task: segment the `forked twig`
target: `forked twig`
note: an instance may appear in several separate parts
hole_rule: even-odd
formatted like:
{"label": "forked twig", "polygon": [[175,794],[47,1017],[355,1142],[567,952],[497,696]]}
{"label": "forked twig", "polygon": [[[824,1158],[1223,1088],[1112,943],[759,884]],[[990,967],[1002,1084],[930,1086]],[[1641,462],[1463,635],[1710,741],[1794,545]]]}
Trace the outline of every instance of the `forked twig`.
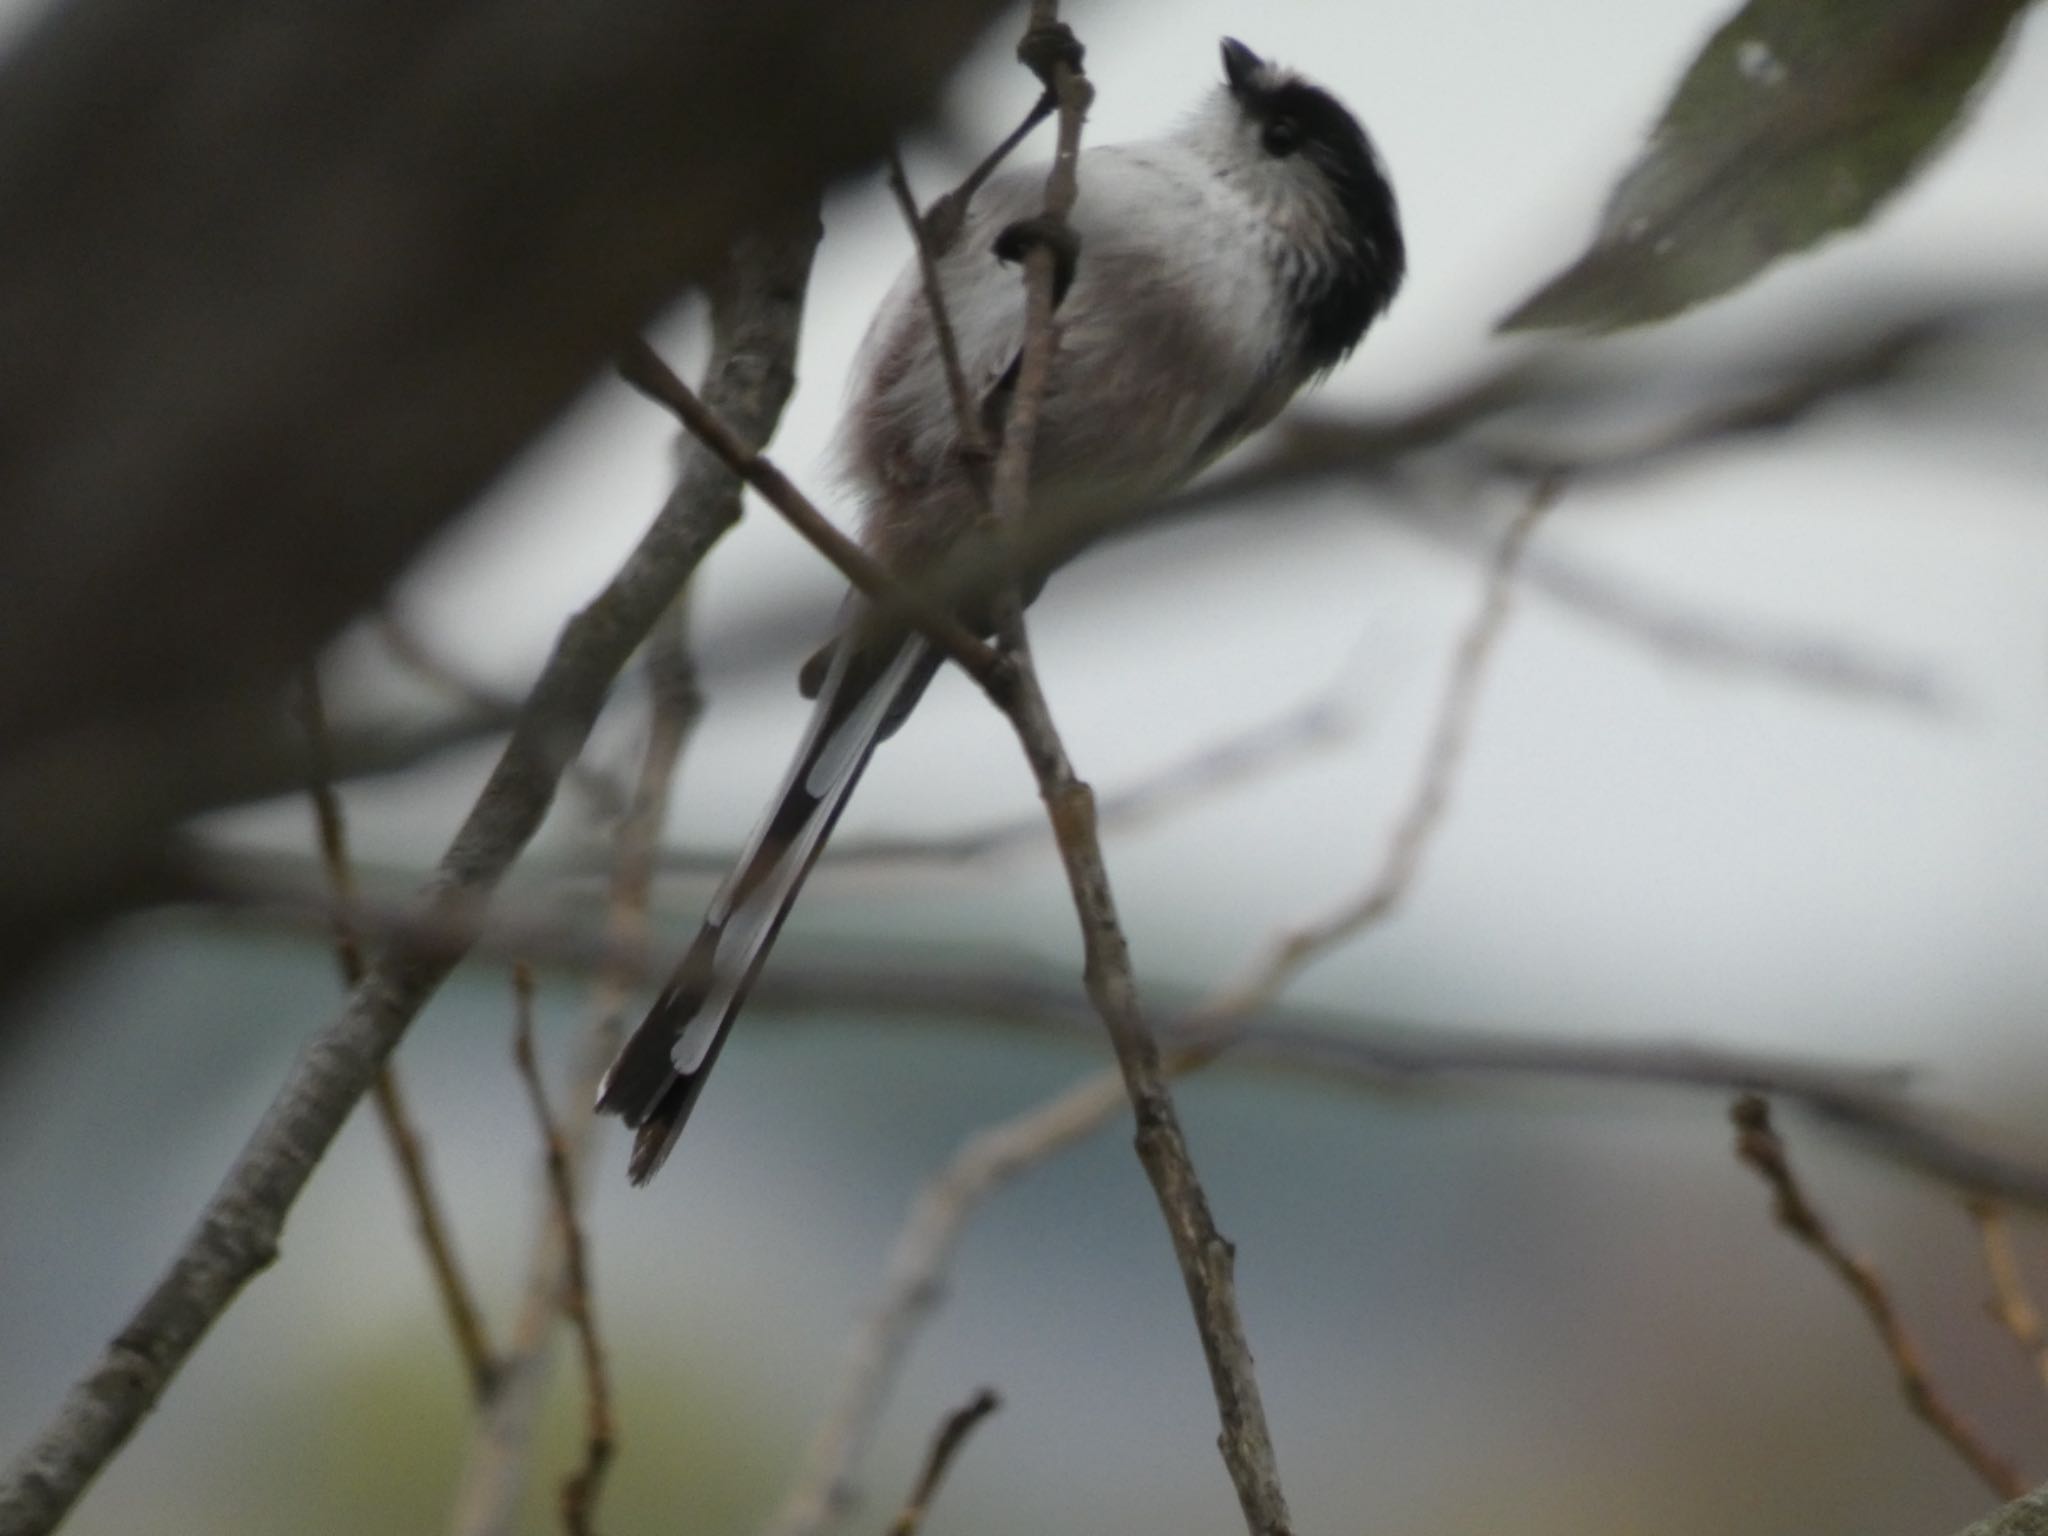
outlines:
{"label": "forked twig", "polygon": [[2026,1487],[2013,1466],[1986,1446],[1977,1430],[1933,1383],[1919,1347],[1901,1318],[1882,1278],[1873,1265],[1844,1248],[1799,1184],[1771,1121],[1768,1103],[1758,1095],[1744,1095],[1731,1108],[1738,1158],[1764,1180],[1774,1194],[1774,1213],[1779,1224],[1818,1257],[1849,1290],[1870,1321],[1894,1367],[1909,1409],[1943,1439],[1982,1481],[2007,1500],[2019,1497]]}
{"label": "forked twig", "polygon": [[[619,954],[598,965],[556,1126],[568,1172],[579,1194],[588,1177],[598,1082],[625,1038],[624,1011],[640,973],[619,957],[646,944],[647,910],[653,865],[677,766],[704,707],[687,635],[687,590],[657,624],[648,642],[643,665],[651,707],[640,770],[615,834],[605,922],[607,945]],[[515,1526],[551,1362],[553,1332],[570,1279],[571,1243],[563,1206],[545,1169],[543,1211],[530,1248],[523,1299],[502,1362],[499,1383],[472,1432],[450,1527],[451,1536],[508,1536]]]}
{"label": "forked twig", "polygon": [[[474,1399],[486,1400],[496,1379],[498,1363],[479,1310],[456,1254],[452,1233],[427,1167],[424,1145],[408,1109],[396,1068],[387,1061],[372,1080],[371,1096],[394,1161]],[[328,721],[317,669],[309,667],[302,673],[300,703],[309,752],[308,794],[314,812],[321,862],[335,900],[330,918],[338,967],[345,987],[354,989],[366,971],[363,948],[351,910],[358,897],[341,798],[334,787]]]}
{"label": "forked twig", "polygon": [[1043,91],[1018,125],[953,189],[936,200],[917,221],[920,233],[935,256],[944,256],[958,240],[972,199],[989,178],[1035,128],[1053,114],[1057,107],[1057,97],[1049,87]]}
{"label": "forked twig", "polygon": [[[971,1136],[919,1193],[892,1247],[882,1298],[856,1331],[834,1400],[807,1449],[803,1470],[768,1529],[775,1536],[810,1536],[850,1502],[852,1472],[875,1429],[914,1336],[938,1305],[945,1275],[972,1213],[1012,1180],[1098,1132],[1127,1105],[1125,1087],[1117,1069],[1088,1075],[1051,1099]],[[1392,894],[1346,904],[1369,910],[1355,926],[1324,922],[1313,927],[1326,945],[1350,938],[1394,909],[1404,885],[1416,879],[1428,839],[1440,822],[1463,753],[1440,745],[1466,741],[1487,661],[1497,648],[1529,526],[1520,520],[1502,542],[1477,613],[1461,641],[1432,734],[1423,772],[1401,820],[1415,832],[1397,836],[1362,890]],[[1175,1074],[1196,1070],[1221,1055],[1243,1025],[1279,993],[1291,973],[1320,953],[1315,946],[1280,943],[1272,951],[1289,957],[1284,965],[1265,958],[1185,1019],[1186,1039],[1168,1050],[1164,1067]],[[1538,516],[1549,497],[1532,502]]]}
{"label": "forked twig", "polygon": [[972,677],[990,687],[1004,670],[1002,659],[950,612],[899,580],[845,534],[841,533],[773,462],[741,441],[713,411],[667,366],[645,341],[636,338],[624,349],[619,362],[620,375],[643,394],[672,411],[693,436],[752,487],[859,590],[883,610],[895,613],[929,637]]}

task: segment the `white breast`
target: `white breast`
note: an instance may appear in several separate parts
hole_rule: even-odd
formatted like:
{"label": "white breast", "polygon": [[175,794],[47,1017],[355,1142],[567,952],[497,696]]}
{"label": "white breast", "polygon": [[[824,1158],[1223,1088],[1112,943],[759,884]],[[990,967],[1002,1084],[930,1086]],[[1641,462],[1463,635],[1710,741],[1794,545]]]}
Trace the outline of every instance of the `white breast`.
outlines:
{"label": "white breast", "polygon": [[[1268,216],[1185,143],[1173,140],[1096,149],[1084,155],[1072,223],[1082,245],[1075,279],[1061,310],[1061,340],[1041,418],[1033,475],[1033,509],[1054,502],[1075,511],[1108,510],[1170,490],[1278,409],[1302,381],[1286,374],[1290,347]],[[845,444],[849,465],[868,502],[870,538],[886,557],[947,538],[974,507],[957,455],[958,429],[913,262],[876,315],[857,366]],[[983,189],[957,244],[940,262],[942,284],[969,381],[979,397],[1009,369],[1021,342],[1023,288],[1019,272],[995,259],[991,245],[1004,226],[1037,211],[1044,191],[1042,170],[1001,174]]]}

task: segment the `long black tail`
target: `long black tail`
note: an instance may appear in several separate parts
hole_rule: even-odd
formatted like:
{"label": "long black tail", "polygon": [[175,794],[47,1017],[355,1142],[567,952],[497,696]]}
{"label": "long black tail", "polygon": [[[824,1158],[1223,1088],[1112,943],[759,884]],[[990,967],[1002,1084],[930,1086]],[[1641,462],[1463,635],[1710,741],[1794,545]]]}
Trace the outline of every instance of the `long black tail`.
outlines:
{"label": "long black tail", "polygon": [[599,1093],[598,1109],[618,1114],[637,1134],[628,1167],[633,1183],[643,1183],[657,1171],[675,1143],[776,936],[878,743],[897,726],[933,675],[940,657],[928,641],[913,634],[888,647],[859,644],[851,628],[835,648],[807,731],[787,777],[732,872],[715,895],[697,937],[650,1012],[608,1071]]}

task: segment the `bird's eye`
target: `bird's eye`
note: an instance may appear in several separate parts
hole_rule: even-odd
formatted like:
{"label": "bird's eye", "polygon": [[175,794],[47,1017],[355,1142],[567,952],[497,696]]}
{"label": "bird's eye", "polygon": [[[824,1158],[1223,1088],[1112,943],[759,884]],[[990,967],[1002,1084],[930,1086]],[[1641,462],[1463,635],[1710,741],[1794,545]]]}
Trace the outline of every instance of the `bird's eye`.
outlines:
{"label": "bird's eye", "polygon": [[1284,157],[1293,153],[1301,145],[1302,133],[1300,124],[1294,118],[1283,116],[1269,121],[1263,130],[1262,141],[1265,150],[1276,157]]}

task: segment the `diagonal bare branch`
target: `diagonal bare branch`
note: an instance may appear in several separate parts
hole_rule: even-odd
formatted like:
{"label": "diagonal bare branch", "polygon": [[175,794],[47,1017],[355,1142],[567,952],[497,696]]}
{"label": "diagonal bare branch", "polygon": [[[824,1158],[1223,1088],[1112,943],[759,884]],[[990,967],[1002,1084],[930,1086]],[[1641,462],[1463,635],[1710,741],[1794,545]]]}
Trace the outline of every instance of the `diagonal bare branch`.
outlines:
{"label": "diagonal bare branch", "polygon": [[904,1506],[890,1526],[887,1536],[917,1536],[939,1488],[966,1441],[980,1423],[1000,1408],[1002,1400],[991,1388],[983,1387],[967,1402],[947,1415],[935,1435],[919,1478]]}
{"label": "diagonal bare branch", "polygon": [[554,1222],[563,1237],[564,1273],[557,1299],[577,1338],[586,1384],[586,1433],[584,1462],[560,1487],[560,1505],[567,1536],[592,1536],[596,1504],[614,1451],[614,1413],[607,1354],[596,1319],[586,1236],[580,1219],[577,1183],[566,1140],[547,1098],[534,1041],[534,986],[531,969],[522,964],[514,966],[515,1018],[514,1057],[539,1130]]}
{"label": "diagonal bare branch", "polygon": [[[467,944],[400,938],[379,952],[340,1013],[315,1034],[167,1270],[102,1357],[77,1381],[53,1416],[0,1480],[0,1536],[42,1536],[58,1523],[102,1467],[121,1448],[243,1285],[275,1259],[283,1220],[384,1060],[460,958]],[[424,930],[473,923],[551,806],[563,770],[587,737],[619,671],[738,510],[731,477],[709,454],[700,454],[678,490],[602,593],[567,624],[488,781],[413,908]],[[754,441],[766,436],[791,388],[794,341],[817,224],[808,209],[797,231],[743,242],[719,291],[727,323],[712,361],[710,390],[724,412]]]}
{"label": "diagonal bare branch", "polygon": [[1774,1213],[1780,1226],[1815,1254],[1852,1295],[1877,1332],[1910,1410],[1927,1424],[1987,1486],[2007,1500],[2019,1497],[2026,1487],[2011,1464],[1985,1444],[1979,1431],[1950,1401],[1929,1375],[1921,1348],[1904,1323],[1878,1270],[1870,1263],[1844,1248],[1797,1178],[1773,1125],[1766,1099],[1746,1094],[1731,1106],[1738,1158],[1764,1180],[1774,1195]]}
{"label": "diagonal bare branch", "polygon": [[466,1454],[450,1527],[451,1536],[513,1536],[552,1360],[560,1300],[573,1283],[574,1237],[569,1219],[573,1206],[561,1198],[562,1181],[578,1200],[587,1184],[591,1150],[598,1128],[595,1106],[600,1077],[625,1040],[624,1010],[643,968],[623,963],[624,954],[644,949],[654,850],[666,817],[676,769],[704,707],[687,636],[687,591],[664,615],[647,645],[643,662],[652,706],[639,774],[625,816],[615,832],[606,921],[606,944],[616,958],[598,967],[556,1128],[564,1172],[557,1176],[550,1158],[548,1187],[529,1254],[524,1296],[496,1389],[478,1417]]}
{"label": "diagonal bare branch", "polygon": [[[371,1088],[373,1101],[393,1157],[473,1396],[480,1402],[489,1396],[498,1366],[482,1317],[456,1254],[452,1231],[428,1171],[423,1140],[416,1129],[395,1067],[388,1060],[379,1070]],[[320,854],[336,904],[333,914],[334,945],[343,984],[351,990],[361,983],[367,966],[351,912],[356,902],[356,887],[341,799],[333,784],[327,716],[317,669],[309,667],[302,678],[301,701],[310,754],[309,796],[313,807]]]}
{"label": "diagonal bare branch", "polygon": [[[1055,1096],[971,1137],[921,1190],[892,1248],[882,1298],[856,1331],[833,1401],[807,1448],[803,1469],[769,1528],[771,1536],[810,1536],[850,1500],[852,1472],[873,1433],[913,1339],[937,1305],[946,1271],[973,1212],[1011,1181],[1104,1128],[1129,1102],[1119,1070],[1094,1073]],[[1190,1072],[1210,1063],[1267,1011],[1293,972],[1319,954],[1318,944],[1333,944],[1384,918],[1418,874],[1429,835],[1439,825],[1478,700],[1486,661],[1498,644],[1515,575],[1532,524],[1549,500],[1537,497],[1502,541],[1477,613],[1458,646],[1419,781],[1384,860],[1346,911],[1363,914],[1356,923],[1325,921],[1302,931],[1320,936],[1312,944],[1276,940],[1245,976],[1187,1014],[1163,1061],[1168,1072]],[[1341,1056],[1349,1047],[1330,1040]]]}

